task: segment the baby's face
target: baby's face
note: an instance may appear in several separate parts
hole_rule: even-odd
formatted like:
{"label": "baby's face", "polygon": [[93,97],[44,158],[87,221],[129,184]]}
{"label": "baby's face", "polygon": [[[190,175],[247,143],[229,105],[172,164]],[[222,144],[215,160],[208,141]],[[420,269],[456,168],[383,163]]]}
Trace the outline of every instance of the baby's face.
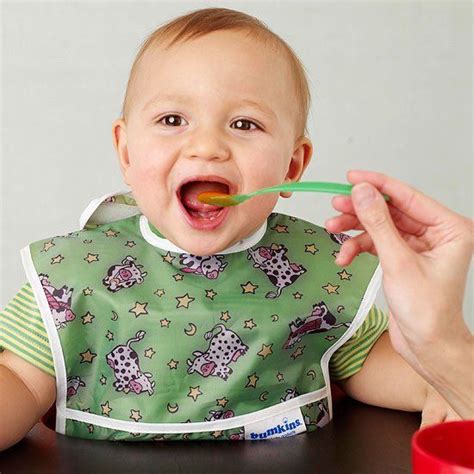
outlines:
{"label": "baby's face", "polygon": [[[255,197],[240,205],[200,214],[191,210],[197,193],[204,190],[228,191],[232,193],[247,193],[261,188],[299,179],[310,160],[312,149],[309,139],[296,136],[296,106],[289,66],[278,54],[240,32],[220,31],[166,49],[162,48],[149,51],[142,64],[132,94],[132,104],[126,124],[121,118],[113,124],[114,138],[125,182],[129,185],[143,214],[168,240],[192,254],[205,255],[217,253],[256,231],[272,211],[278,199],[277,193]],[[194,184],[182,185],[190,179]],[[195,184],[202,180],[208,184]]]}

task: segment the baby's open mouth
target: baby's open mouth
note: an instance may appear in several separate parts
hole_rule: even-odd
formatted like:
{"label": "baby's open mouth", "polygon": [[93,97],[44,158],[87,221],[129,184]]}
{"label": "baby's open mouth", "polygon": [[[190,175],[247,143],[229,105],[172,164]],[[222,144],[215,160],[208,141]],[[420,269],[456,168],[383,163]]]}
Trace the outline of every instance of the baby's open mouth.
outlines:
{"label": "baby's open mouth", "polygon": [[188,222],[194,227],[202,229],[210,229],[218,226],[223,219],[224,215],[228,212],[224,207],[211,205],[200,202],[197,197],[200,193],[209,191],[223,193],[230,193],[230,186],[223,182],[214,181],[210,178],[206,178],[193,180],[186,182],[178,189],[177,194],[180,201],[188,218]]}

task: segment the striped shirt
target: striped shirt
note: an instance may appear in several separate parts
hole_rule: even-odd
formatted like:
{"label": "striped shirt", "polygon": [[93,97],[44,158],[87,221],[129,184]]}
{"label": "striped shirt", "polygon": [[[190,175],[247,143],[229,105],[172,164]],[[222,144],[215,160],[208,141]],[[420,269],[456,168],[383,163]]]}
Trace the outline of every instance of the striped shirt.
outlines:
{"label": "striped shirt", "polygon": [[[7,349],[49,374],[55,376],[54,366],[49,341],[41,315],[32,290],[30,284],[26,283],[0,313],[0,352]],[[363,323],[350,339],[343,344],[332,356],[329,365],[331,379],[336,380],[344,379],[358,372],[362,367],[369,352],[379,337],[388,328],[388,318],[385,313],[373,305]]]}

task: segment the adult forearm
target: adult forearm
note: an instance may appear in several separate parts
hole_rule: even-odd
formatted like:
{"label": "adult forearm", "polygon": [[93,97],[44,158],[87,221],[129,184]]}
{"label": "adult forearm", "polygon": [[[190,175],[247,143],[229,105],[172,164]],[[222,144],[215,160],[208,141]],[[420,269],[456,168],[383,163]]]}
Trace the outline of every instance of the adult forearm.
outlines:
{"label": "adult forearm", "polygon": [[420,362],[424,368],[428,382],[438,391],[458,414],[465,419],[474,419],[474,337],[468,330],[465,335],[455,340],[442,340],[428,349],[424,349],[419,357]]}

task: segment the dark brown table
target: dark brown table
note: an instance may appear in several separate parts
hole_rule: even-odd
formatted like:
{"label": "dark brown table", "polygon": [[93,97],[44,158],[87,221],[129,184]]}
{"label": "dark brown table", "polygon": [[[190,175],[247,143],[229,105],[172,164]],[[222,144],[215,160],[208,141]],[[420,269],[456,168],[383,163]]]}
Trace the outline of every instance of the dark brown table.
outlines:
{"label": "dark brown table", "polygon": [[172,473],[217,473],[222,474],[241,473],[273,473],[297,474],[310,473],[350,474],[364,473],[385,474],[410,472],[410,439],[420,423],[420,415],[373,407],[359,403],[347,397],[339,397],[334,404],[335,415],[332,422],[321,430],[284,439],[250,442],[215,441],[145,442],[124,442],[90,441],[58,435],[41,423],[37,424],[21,442],[0,454],[0,474],[41,473]]}

